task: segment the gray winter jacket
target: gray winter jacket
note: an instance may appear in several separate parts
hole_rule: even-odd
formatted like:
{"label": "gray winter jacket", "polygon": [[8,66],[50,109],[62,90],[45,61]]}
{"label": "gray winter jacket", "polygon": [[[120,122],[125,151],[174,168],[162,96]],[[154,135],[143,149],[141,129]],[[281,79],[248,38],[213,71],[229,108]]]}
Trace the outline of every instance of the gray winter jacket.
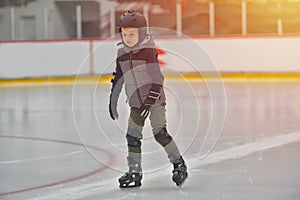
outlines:
{"label": "gray winter jacket", "polygon": [[111,97],[113,103],[117,103],[119,95],[121,91],[123,85],[125,82],[125,90],[130,107],[140,108],[149,94],[150,90],[155,92],[160,93],[160,97],[155,101],[155,104],[164,104],[166,99],[163,87],[164,78],[160,70],[160,67],[158,63],[157,52],[155,49],[154,39],[150,36],[147,36],[145,40],[140,44],[134,47],[130,48],[125,45],[121,45],[118,51],[118,56],[116,60],[116,71],[114,75]]}

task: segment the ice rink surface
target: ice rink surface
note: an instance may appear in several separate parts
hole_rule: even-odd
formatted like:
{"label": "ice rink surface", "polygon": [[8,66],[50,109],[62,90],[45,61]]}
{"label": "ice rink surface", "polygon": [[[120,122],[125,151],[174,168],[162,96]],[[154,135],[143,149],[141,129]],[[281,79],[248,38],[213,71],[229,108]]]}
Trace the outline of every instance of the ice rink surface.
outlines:
{"label": "ice rink surface", "polygon": [[300,81],[244,81],[227,81],[220,87],[214,83],[208,84],[202,81],[173,80],[167,79],[166,83],[168,127],[170,133],[174,138],[187,162],[189,178],[180,190],[171,180],[172,166],[168,162],[165,152],[153,139],[148,121],[144,130],[143,147],[143,166],[144,176],[141,188],[124,190],[118,188],[118,178],[126,171],[126,145],[125,141],[126,127],[129,112],[124,93],[121,95],[118,107],[120,117],[118,121],[111,121],[108,112],[108,100],[111,84],[82,84],[54,86],[1,87],[0,93],[0,200],[46,199],[65,200],[69,199],[100,200],[104,199],[137,200],[169,199],[242,200],[300,200]]}

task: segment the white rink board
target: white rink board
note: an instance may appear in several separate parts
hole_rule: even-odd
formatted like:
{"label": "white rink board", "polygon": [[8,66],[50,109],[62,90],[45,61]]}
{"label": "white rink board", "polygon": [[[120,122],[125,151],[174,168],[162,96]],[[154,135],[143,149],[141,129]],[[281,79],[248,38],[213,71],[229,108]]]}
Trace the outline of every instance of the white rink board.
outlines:
{"label": "white rink board", "polygon": [[38,77],[67,76],[76,74],[80,66],[82,66],[81,71],[83,73],[89,73],[90,69],[89,62],[89,47],[87,42],[67,41],[65,42],[42,42],[8,43],[0,44],[0,78]]}
{"label": "white rink board", "polygon": [[[192,73],[200,70],[200,72],[215,72],[216,70],[222,72],[239,72],[243,73],[252,72],[300,72],[300,37],[263,37],[259,38],[194,38],[193,40],[181,39],[156,39],[156,46],[166,52],[158,57],[160,60],[165,63],[164,70],[171,73]],[[117,53],[117,46],[118,40],[83,40],[75,41],[56,41],[12,42],[14,43],[4,42],[0,43],[0,78],[48,77],[57,76],[63,76],[86,75],[95,74],[99,75],[112,73],[115,65],[114,60]],[[211,68],[210,58],[216,66]]]}

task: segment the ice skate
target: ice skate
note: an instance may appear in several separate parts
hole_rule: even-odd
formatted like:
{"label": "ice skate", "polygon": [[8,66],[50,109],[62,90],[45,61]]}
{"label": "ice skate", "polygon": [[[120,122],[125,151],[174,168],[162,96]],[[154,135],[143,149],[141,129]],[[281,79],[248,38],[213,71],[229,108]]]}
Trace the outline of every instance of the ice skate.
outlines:
{"label": "ice skate", "polygon": [[126,172],[123,176],[119,178],[119,183],[120,183],[119,187],[122,188],[129,188],[140,187],[141,185],[142,176],[142,172],[132,172],[128,171],[130,172]]}
{"label": "ice skate", "polygon": [[172,180],[175,182],[178,187],[181,187],[184,183],[187,177],[188,177],[187,168],[184,161],[182,157],[181,156],[178,160],[178,162],[174,163],[174,167]]}

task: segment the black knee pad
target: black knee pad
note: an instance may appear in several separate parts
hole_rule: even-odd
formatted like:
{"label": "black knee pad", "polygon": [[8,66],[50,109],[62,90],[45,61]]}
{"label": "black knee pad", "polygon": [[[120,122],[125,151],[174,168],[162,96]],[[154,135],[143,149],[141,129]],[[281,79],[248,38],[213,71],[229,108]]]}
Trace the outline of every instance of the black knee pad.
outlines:
{"label": "black knee pad", "polygon": [[141,142],[139,138],[132,136],[127,134],[126,137],[127,139],[128,151],[134,153],[141,153]]}
{"label": "black knee pad", "polygon": [[169,144],[172,140],[172,138],[168,133],[166,129],[167,128],[164,128],[154,136],[157,142],[163,146],[165,146]]}
{"label": "black knee pad", "polygon": [[128,134],[126,136],[128,146],[133,147],[138,147],[136,148],[141,147],[141,142],[139,138],[132,136]]}

